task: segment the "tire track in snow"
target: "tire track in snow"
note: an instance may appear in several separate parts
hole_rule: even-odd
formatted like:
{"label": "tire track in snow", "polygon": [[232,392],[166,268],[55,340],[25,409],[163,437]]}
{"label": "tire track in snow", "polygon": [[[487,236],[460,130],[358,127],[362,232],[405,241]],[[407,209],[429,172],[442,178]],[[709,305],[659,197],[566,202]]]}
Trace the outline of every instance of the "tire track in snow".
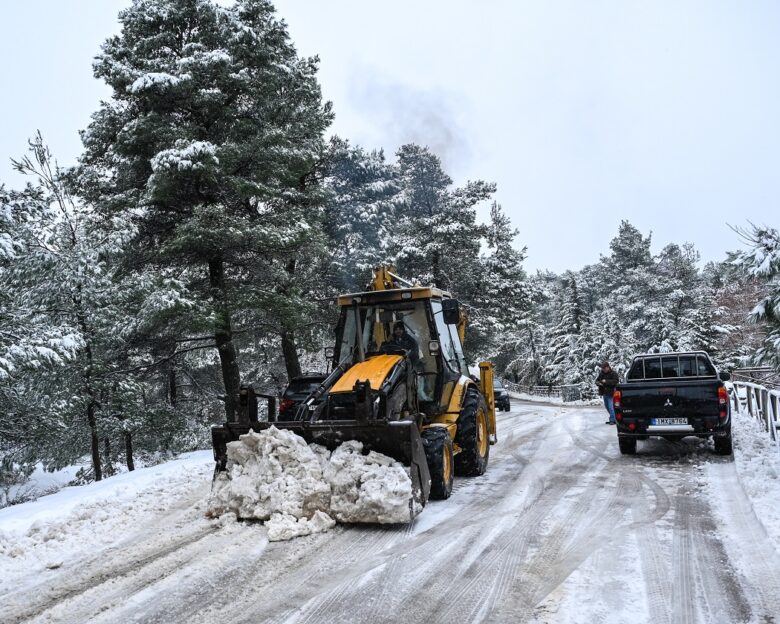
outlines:
{"label": "tire track in snow", "polygon": [[718,537],[711,512],[701,500],[691,506],[692,515],[690,519],[693,551],[695,555],[695,571],[700,584],[698,595],[702,597],[704,612],[702,621],[713,624],[720,623],[749,622],[751,609],[725,552],[724,546]]}
{"label": "tire track in snow", "polygon": [[[10,596],[5,597],[5,605],[0,611],[0,621],[12,623],[24,622],[39,616],[62,603],[74,601],[84,594],[109,583],[114,583],[119,579],[130,576],[143,568],[183,550],[215,533],[219,527],[210,525],[197,532],[182,539],[169,541],[166,546],[156,545],[153,552],[135,554],[121,550],[110,550],[100,554],[99,559],[108,559],[113,561],[107,564],[101,562],[97,572],[91,567],[83,572],[77,572],[62,585],[46,590],[41,587],[36,591],[25,590],[24,595],[26,604],[16,611],[8,610]],[[29,604],[30,596],[44,598],[33,604]],[[124,563],[114,564],[113,560],[119,561]],[[143,582],[144,587],[149,583]]]}
{"label": "tire track in snow", "polygon": [[[485,483],[491,475],[495,478],[497,473],[517,468],[517,460],[510,456],[499,456],[497,461],[491,461],[491,469],[484,476],[471,479],[459,479],[465,484],[470,484],[473,490],[477,484],[485,493],[471,497],[467,503],[454,508],[452,514],[445,520],[420,534],[399,541],[389,552],[380,553],[381,559],[397,562],[399,556],[414,553],[414,557],[404,560],[402,565],[396,567],[402,574],[411,566],[415,566],[415,574],[419,576],[421,568],[433,567],[430,576],[436,580],[426,586],[426,593],[438,594],[446,589],[448,575],[441,570],[441,559],[448,549],[449,544],[465,541],[471,543],[484,533],[484,507],[496,498],[500,500],[516,481],[500,478],[493,484]],[[319,599],[316,605],[307,605],[300,614],[289,618],[290,622],[318,621],[326,621],[325,614],[330,613],[329,617],[334,617],[341,610],[334,608],[353,585],[359,582],[358,576],[369,574],[377,564],[370,561],[362,570],[357,570],[355,578],[338,584],[331,592],[337,596],[335,600]],[[520,446],[532,446],[529,452],[534,453],[550,433],[552,429],[542,423],[538,428],[547,435],[518,440]],[[379,575],[386,587],[397,587],[400,579]],[[422,545],[433,540],[449,542],[442,547],[433,542],[431,550]],[[462,532],[457,537],[449,534],[449,530]],[[514,436],[505,439],[504,446],[508,446]],[[379,616],[378,610],[372,610],[372,619]],[[386,595],[395,599],[395,591]],[[352,613],[352,617],[357,617],[358,613]],[[356,601],[347,601],[352,605]],[[471,519],[464,522],[464,518]]]}
{"label": "tire track in snow", "polygon": [[[574,463],[567,462],[562,475],[555,469],[558,457],[569,449],[559,447],[553,457],[548,472],[554,475],[548,482],[542,481],[540,495],[518,513],[514,514],[513,522],[503,532],[501,541],[503,545],[489,564],[484,561],[479,561],[481,570],[470,570],[466,581],[449,590],[439,601],[446,614],[462,616],[467,613],[470,621],[478,621],[489,616],[507,592],[499,586],[511,587],[520,564],[525,560],[538,528],[573,487],[580,485],[579,479],[569,475],[588,470],[592,463],[581,457]],[[584,496],[576,498],[568,516],[576,518],[586,513],[590,500]],[[555,542],[560,539],[561,545],[566,538],[568,529],[561,527],[560,531],[552,530],[553,537],[543,545],[552,550],[556,549]],[[555,438],[558,427],[549,429]],[[483,587],[493,588],[486,592]],[[568,527],[572,525],[564,522]]]}
{"label": "tire track in snow", "polygon": [[[669,509],[670,501],[662,489],[664,504],[659,506],[659,496],[648,483],[642,480],[638,472],[632,470],[627,476],[626,487],[632,492],[636,492],[641,502],[644,498],[643,488],[647,487],[657,498],[651,514],[644,504],[633,506],[631,512],[634,526],[642,527],[635,532],[639,547],[641,566],[649,612],[647,620],[659,624],[671,624],[670,608],[671,584],[671,571],[663,552],[655,522],[665,515]],[[662,508],[664,514],[658,514]]]}
{"label": "tire track in snow", "polygon": [[510,609],[505,606],[497,610],[499,619],[506,622],[510,619],[523,621],[531,617],[535,608],[592,554],[602,545],[612,530],[611,522],[619,505],[616,485],[605,489],[601,481],[606,467],[602,466],[592,477],[592,482],[584,487],[571,511],[565,515],[561,513],[555,522],[550,523],[543,533],[536,538],[541,542],[514,583],[514,587],[506,602],[514,605]]}

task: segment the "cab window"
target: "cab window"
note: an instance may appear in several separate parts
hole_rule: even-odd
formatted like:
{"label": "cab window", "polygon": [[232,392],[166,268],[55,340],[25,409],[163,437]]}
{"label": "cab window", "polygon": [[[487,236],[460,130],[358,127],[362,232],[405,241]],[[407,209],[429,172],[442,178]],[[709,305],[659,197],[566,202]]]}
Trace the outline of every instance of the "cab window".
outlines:
{"label": "cab window", "polygon": [[642,379],[644,376],[644,368],[642,359],[635,359],[632,364],[630,369],[627,375],[627,379],[630,380]]}
{"label": "cab window", "polygon": [[661,361],[660,357],[646,358],[644,362],[645,370],[645,378],[647,379],[662,378],[662,372]]}
{"label": "cab window", "polygon": [[697,356],[698,376],[715,376],[715,370],[711,363],[710,363],[708,359],[702,356]]}
{"label": "cab window", "polygon": [[662,357],[662,373],[664,378],[674,378],[679,377],[679,362],[677,356],[669,357],[671,356]]}
{"label": "cab window", "polygon": [[450,327],[444,322],[441,303],[438,301],[431,301],[431,306],[439,338],[440,348],[443,359],[451,370],[456,371],[460,371],[460,364],[458,360],[458,354],[449,331]]}
{"label": "cab window", "polygon": [[696,357],[688,355],[689,356],[680,356],[679,361],[680,362],[679,371],[681,377],[689,377],[697,375],[696,362]]}

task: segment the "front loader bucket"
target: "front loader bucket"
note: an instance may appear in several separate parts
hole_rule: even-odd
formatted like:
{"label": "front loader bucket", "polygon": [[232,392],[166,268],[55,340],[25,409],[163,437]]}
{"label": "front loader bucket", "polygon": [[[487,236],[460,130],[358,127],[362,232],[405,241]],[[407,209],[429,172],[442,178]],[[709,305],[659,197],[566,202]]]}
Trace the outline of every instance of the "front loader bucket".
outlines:
{"label": "front loader bucket", "polygon": [[387,455],[409,468],[414,501],[424,506],[429,498],[431,481],[422,441],[416,423],[412,421],[384,421],[330,420],[309,422],[304,421],[256,422],[250,424],[238,423],[228,423],[212,427],[212,439],[215,459],[217,463],[217,471],[225,470],[227,458],[226,443],[238,440],[240,435],[248,433],[250,429],[257,432],[274,426],[280,429],[287,429],[299,435],[308,443],[316,443],[333,450],[341,443],[350,440],[361,441],[365,452],[372,450]]}

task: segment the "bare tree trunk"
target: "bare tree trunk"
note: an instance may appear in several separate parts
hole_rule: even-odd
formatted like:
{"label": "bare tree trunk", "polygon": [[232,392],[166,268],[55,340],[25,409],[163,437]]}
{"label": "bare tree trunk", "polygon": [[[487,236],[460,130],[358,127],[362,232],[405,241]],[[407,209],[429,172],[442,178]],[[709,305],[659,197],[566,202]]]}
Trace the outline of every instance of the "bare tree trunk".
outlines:
{"label": "bare tree trunk", "polygon": [[94,361],[89,330],[83,310],[81,298],[82,285],[78,284],[78,295],[74,295],[72,299],[77,312],[77,318],[79,327],[85,340],[84,351],[87,363],[82,374],[82,378],[86,392],[89,397],[86,414],[91,440],[91,453],[94,476],[96,481],[102,480],[102,471],[97,423],[96,410],[98,403],[96,395],[91,383],[91,378],[94,367]]}
{"label": "bare tree trunk", "polygon": [[288,379],[300,376],[302,373],[293,332],[284,330],[281,335],[281,343]]}
{"label": "bare tree trunk", "polygon": [[169,372],[168,387],[169,385],[169,401],[171,405],[175,407],[177,403],[177,378],[175,368],[172,367]]}
{"label": "bare tree trunk", "polygon": [[440,263],[440,254],[438,250],[435,250],[433,255],[432,264],[432,272],[434,281],[434,285],[439,288],[445,288],[443,277],[441,274]]}
{"label": "bare tree trunk", "polygon": [[125,441],[126,464],[129,471],[134,471],[135,467],[134,464],[133,453],[132,434],[126,431],[124,435]]}
{"label": "bare tree trunk", "polygon": [[90,431],[91,441],[91,455],[94,475],[96,481],[102,480],[102,470],[100,454],[99,440],[95,412],[95,403],[91,400],[87,405],[87,420]]}
{"label": "bare tree trunk", "polygon": [[111,458],[111,444],[109,436],[105,436],[104,439],[105,472],[106,476],[111,476],[115,473],[113,465]]}
{"label": "bare tree trunk", "polygon": [[236,416],[236,404],[240,383],[240,374],[237,359],[237,351],[232,339],[231,315],[227,299],[226,285],[223,259],[218,256],[209,261],[209,274],[212,298],[217,319],[214,330],[215,342],[219,355],[225,392],[225,413],[228,421],[233,421]]}
{"label": "bare tree trunk", "polygon": [[[283,328],[280,335],[283,355],[285,363],[288,380],[301,375],[301,368],[297,350],[297,345],[295,341],[295,332],[293,328],[286,327],[283,322]],[[296,272],[296,259],[290,259],[285,268],[286,272],[291,280],[293,280]],[[282,291],[287,291],[286,285]]]}

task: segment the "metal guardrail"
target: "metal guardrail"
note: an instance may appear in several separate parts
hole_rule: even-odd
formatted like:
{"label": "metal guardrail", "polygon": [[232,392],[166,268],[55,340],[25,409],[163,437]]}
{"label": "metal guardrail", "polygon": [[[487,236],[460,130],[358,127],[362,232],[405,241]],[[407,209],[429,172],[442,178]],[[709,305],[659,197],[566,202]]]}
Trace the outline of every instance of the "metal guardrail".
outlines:
{"label": "metal guardrail", "polygon": [[518,384],[509,380],[501,379],[504,387],[513,392],[526,394],[542,398],[561,398],[563,402],[577,401],[582,399],[582,394],[580,386],[576,385],[530,385]]}
{"label": "metal guardrail", "polygon": [[773,368],[769,367],[746,367],[744,368],[738,368],[731,370],[731,377],[734,382],[741,382],[752,383],[766,387],[771,390],[780,388],[780,372]]}
{"label": "metal guardrail", "polygon": [[780,390],[772,390],[755,383],[735,381],[733,384],[732,401],[734,409],[744,409],[752,416],[761,422],[764,428],[768,433],[773,442],[780,448],[780,434],[778,430],[780,426]]}

